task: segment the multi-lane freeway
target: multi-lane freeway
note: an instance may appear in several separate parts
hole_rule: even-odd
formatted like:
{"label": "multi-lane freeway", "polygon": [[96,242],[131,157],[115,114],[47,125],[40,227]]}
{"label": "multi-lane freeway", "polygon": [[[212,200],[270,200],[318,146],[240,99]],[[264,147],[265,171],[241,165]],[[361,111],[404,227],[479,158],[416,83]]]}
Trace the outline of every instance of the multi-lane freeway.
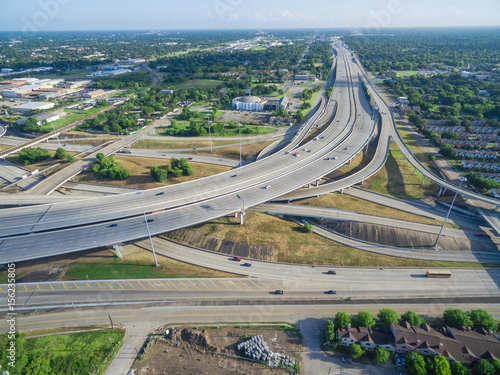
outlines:
{"label": "multi-lane freeway", "polygon": [[[362,103],[363,97],[361,88],[353,82],[358,78],[351,77],[350,66],[343,50],[339,49],[336,80],[332,96],[325,105],[335,102],[348,103],[339,107],[331,124],[317,140],[299,147],[298,144],[308,131],[307,126],[292,144],[281,152],[247,166],[229,172],[179,185],[147,191],[142,198],[146,210],[154,221],[150,225],[152,233],[159,233],[207,221],[264,202],[298,188],[328,173],[348,161],[353,152],[358,152],[373,134],[374,124]],[[116,196],[52,204],[0,210],[0,223],[2,227],[0,249],[0,261],[23,260],[81,250],[141,238],[147,235],[141,212],[140,200],[132,193]],[[325,110],[320,108],[317,114],[310,119],[308,126],[313,127]],[[118,224],[111,228],[110,224]]]}

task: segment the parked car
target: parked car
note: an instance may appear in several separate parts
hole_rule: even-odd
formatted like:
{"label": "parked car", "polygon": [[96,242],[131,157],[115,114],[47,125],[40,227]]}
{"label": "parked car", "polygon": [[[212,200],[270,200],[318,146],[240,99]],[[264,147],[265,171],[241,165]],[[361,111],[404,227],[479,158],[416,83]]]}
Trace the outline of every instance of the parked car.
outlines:
{"label": "parked car", "polygon": [[403,355],[401,355],[401,361],[403,366],[406,366],[406,357]]}
{"label": "parked car", "polygon": [[241,257],[236,257],[236,256],[232,258],[232,260],[240,262],[238,261],[241,261]]}
{"label": "parked car", "polygon": [[342,362],[347,363],[352,363],[352,359],[349,357],[342,357]]}
{"label": "parked car", "polygon": [[399,357],[398,355],[396,358],[396,364],[398,367],[402,366],[402,363],[400,358]]}

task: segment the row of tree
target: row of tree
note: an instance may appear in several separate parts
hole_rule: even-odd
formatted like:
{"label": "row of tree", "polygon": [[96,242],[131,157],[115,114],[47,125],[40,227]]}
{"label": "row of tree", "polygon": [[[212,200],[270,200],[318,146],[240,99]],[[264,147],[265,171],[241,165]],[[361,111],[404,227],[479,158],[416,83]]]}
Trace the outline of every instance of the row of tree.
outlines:
{"label": "row of tree", "polygon": [[96,163],[91,167],[92,172],[97,173],[100,178],[106,178],[116,180],[124,180],[130,176],[130,171],[126,169],[119,166],[112,155],[106,157],[101,153],[96,154]]}

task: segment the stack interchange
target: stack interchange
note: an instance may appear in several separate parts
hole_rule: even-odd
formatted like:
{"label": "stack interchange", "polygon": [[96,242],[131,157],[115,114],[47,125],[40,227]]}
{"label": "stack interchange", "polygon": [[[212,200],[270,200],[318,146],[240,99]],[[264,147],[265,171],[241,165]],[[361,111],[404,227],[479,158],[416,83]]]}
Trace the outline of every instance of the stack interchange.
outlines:
{"label": "stack interchange", "polygon": [[263,361],[267,363],[272,366],[277,366],[281,361],[284,365],[292,367],[295,363],[294,359],[287,355],[283,355],[278,353],[273,353],[269,348],[268,344],[263,339],[262,335],[258,335],[253,337],[246,341],[242,343],[238,344],[237,348],[239,351],[244,353],[244,355],[255,360]]}

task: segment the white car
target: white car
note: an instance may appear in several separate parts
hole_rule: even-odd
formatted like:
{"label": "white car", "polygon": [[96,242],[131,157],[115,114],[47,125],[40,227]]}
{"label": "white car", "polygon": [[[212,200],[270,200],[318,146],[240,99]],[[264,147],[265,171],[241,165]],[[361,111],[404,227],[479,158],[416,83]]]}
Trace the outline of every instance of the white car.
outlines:
{"label": "white car", "polygon": [[269,189],[271,186],[272,185],[267,185],[266,184],[265,189]]}

